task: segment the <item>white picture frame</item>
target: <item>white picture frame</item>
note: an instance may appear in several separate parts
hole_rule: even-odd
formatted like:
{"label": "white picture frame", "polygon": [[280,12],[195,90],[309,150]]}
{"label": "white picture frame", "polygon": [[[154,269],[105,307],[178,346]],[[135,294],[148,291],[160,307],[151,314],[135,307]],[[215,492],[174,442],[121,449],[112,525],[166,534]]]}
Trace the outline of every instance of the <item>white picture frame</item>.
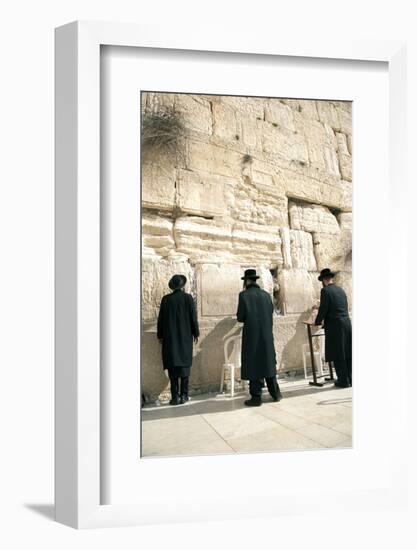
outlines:
{"label": "white picture frame", "polygon": [[[56,372],[56,521],[78,528],[129,525],[176,520],[175,502],[166,502],[162,516],[151,506],[147,509],[130,504],[101,504],[101,478],[100,367],[100,49],[102,45],[276,55],[296,57],[388,62],[390,89],[389,97],[390,143],[390,191],[393,197],[401,196],[407,186],[403,170],[405,150],[405,89],[406,67],[405,46],[403,42],[382,40],[325,42],[308,39],[289,41],[261,35],[249,37],[237,30],[214,35],[208,30],[198,29],[186,36],[177,36],[174,29],[107,23],[74,22],[56,29]],[[395,452],[391,458],[392,474],[380,490],[364,491],[351,498],[350,505],[356,508],[359,501],[392,503],[404,500],[407,481],[401,470],[405,452],[399,435]],[[391,265],[405,264],[406,249],[395,246],[394,240],[405,236],[405,226],[396,210],[396,222],[390,245]],[[222,505],[217,502],[196,513],[194,519],[212,517],[238,517],[245,514],[244,506],[222,511]],[[288,495],[285,506],[269,503],[270,514],[283,514],[300,500],[300,495]],[[313,501],[317,505],[316,494],[304,495],[300,510],[306,510]],[[398,346],[397,361],[405,366],[406,346]],[[404,422],[404,411],[394,419],[399,425]]]}

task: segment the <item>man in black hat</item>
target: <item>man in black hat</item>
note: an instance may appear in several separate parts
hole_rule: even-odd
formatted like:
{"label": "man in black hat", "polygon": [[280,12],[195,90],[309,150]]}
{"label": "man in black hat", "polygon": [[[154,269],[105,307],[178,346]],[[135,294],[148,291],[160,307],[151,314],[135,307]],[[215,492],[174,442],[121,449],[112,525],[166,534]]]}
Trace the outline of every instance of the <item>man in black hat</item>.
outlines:
{"label": "man in black hat", "polygon": [[245,401],[246,406],[260,406],[262,401],[262,389],[265,378],[270,395],[274,401],[278,401],[282,398],[276,376],[276,356],[273,335],[273,305],[270,295],[259,287],[256,281],[259,277],[254,269],[247,269],[242,277],[244,289],[239,295],[237,321],[244,323],[242,337],[241,372],[241,378],[249,381],[249,388],[251,399]]}
{"label": "man in black hat", "polygon": [[192,296],[183,290],[187,280],[184,275],[173,275],[168,285],[172,293],[164,296],[161,302],[157,325],[157,336],[162,344],[162,352],[163,368],[168,370],[171,387],[171,405],[182,404],[189,400],[188,391],[188,385],[193,353],[193,342],[198,343],[199,329],[194,301]]}
{"label": "man in black hat", "polygon": [[324,268],[317,279],[322,282],[322,286],[319,309],[315,321],[315,325],[320,325],[324,324],[325,336],[325,357],[327,362],[333,362],[336,371],[337,379],[335,386],[344,388],[352,386],[352,331],[348,308],[348,303],[345,291],[334,283],[333,279],[336,275],[328,268]]}

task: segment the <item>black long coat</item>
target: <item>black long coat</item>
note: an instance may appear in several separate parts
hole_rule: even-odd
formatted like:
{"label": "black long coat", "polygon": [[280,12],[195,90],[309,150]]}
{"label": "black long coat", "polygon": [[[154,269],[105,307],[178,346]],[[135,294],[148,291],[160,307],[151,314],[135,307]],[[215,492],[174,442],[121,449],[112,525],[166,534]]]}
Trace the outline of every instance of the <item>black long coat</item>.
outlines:
{"label": "black long coat", "polygon": [[273,335],[273,306],[271,298],[269,294],[257,285],[253,285],[239,294],[239,299],[237,315],[237,320],[244,323],[242,337],[241,372],[242,379],[251,380],[268,377],[272,377],[276,375],[276,356]]}
{"label": "black long coat", "polygon": [[157,326],[157,335],[158,339],[162,339],[162,352],[163,368],[166,369],[174,367],[192,367],[193,345],[193,337],[199,337],[199,329],[194,301],[191,295],[180,290],[177,290],[172,293],[164,296],[162,299],[159,312]]}
{"label": "black long coat", "polygon": [[321,292],[320,305],[315,322],[316,325],[321,325],[324,321],[325,339],[325,355],[326,361],[338,361],[352,358],[352,332],[351,321],[349,316],[347,296],[344,290],[334,284],[330,284],[322,288]]}

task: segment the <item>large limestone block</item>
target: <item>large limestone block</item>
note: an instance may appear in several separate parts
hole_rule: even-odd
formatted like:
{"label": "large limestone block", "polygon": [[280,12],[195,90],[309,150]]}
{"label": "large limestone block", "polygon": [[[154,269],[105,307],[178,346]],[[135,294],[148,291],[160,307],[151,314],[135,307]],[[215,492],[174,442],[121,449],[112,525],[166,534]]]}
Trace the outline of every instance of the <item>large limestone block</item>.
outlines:
{"label": "large limestone block", "polygon": [[338,155],[340,172],[343,179],[348,181],[352,181],[352,159],[350,155],[346,155],[339,152]]}
{"label": "large limestone block", "polygon": [[283,376],[286,372],[290,372],[296,370],[302,371],[303,367],[303,359],[302,355],[303,349],[303,345],[308,344],[307,333],[306,327],[302,321],[307,319],[308,315],[296,315],[274,316],[274,323],[273,328],[275,345],[277,360],[278,373]]}
{"label": "large limestone block", "polygon": [[305,139],[302,135],[281,127],[276,127],[267,122],[263,122],[263,150],[266,156],[275,160],[276,161],[281,158],[286,161],[307,164],[308,160],[308,151]]}
{"label": "large limestone block", "polygon": [[[260,287],[271,295],[271,299],[273,299],[273,295],[276,288],[276,283],[271,272],[271,270],[264,267],[256,267],[257,274],[260,278],[258,279],[258,283]],[[243,268],[246,269],[251,268],[251,266],[245,267]]]}
{"label": "large limestone block", "polygon": [[281,310],[286,314],[309,312],[319,296],[319,286],[316,273],[310,273],[305,269],[295,269],[285,270],[279,271],[278,278],[280,289],[279,297]]}
{"label": "large limestone block", "polygon": [[187,150],[186,167],[191,170],[214,174],[231,178],[240,178],[242,175],[242,168],[243,156],[241,152],[238,152],[226,147],[193,139],[187,140]]}
{"label": "large limestone block", "polygon": [[186,128],[209,136],[212,132],[212,114],[210,101],[200,95],[182,94],[175,94],[174,106],[181,116]]}
{"label": "large limestone block", "polygon": [[162,297],[170,292],[168,285],[170,278],[175,274],[184,274],[187,278],[187,283],[185,289],[188,293],[194,289],[194,271],[188,262],[182,258],[175,259],[163,259],[146,256],[142,256],[142,320],[147,322],[153,321],[157,318]]}
{"label": "large limestone block", "polygon": [[264,118],[264,110],[266,101],[264,98],[260,98],[240,96],[220,96],[217,100],[223,103],[233,109],[239,113],[244,114],[248,118],[263,120]]}
{"label": "large limestone block", "polygon": [[269,174],[254,170],[245,171],[246,175],[235,181],[230,180],[225,190],[226,203],[228,207],[230,216],[234,219],[243,222],[279,227],[288,225],[288,200],[282,187],[279,181]]}
{"label": "large limestone block", "polygon": [[350,181],[352,180],[352,160],[349,149],[348,141],[346,135],[342,133],[337,133],[336,135],[337,139],[339,164],[340,172],[343,179]]}
{"label": "large limestone block", "polygon": [[278,169],[276,177],[286,191],[287,196],[298,200],[340,209],[348,211],[352,211],[351,202],[351,183],[321,173],[319,178],[310,174],[308,170],[302,172],[285,168],[286,169]]}
{"label": "large limestone block", "polygon": [[273,227],[248,223],[236,222],[233,227],[232,234],[232,253],[234,257],[234,261],[242,263],[248,262],[275,267],[282,264],[281,238],[278,227]]}
{"label": "large limestone block", "polygon": [[309,232],[317,232],[333,234],[338,234],[340,230],[337,218],[328,208],[320,205],[310,204],[301,204],[290,201],[288,208],[291,228]]}
{"label": "large limestone block", "polygon": [[296,127],[299,134],[305,137],[308,150],[308,157],[309,165],[319,170],[324,171],[328,169],[325,158],[326,153],[324,148],[336,149],[337,145],[335,136],[331,127],[316,120],[308,118],[302,113],[297,112],[295,115]]}
{"label": "large limestone block", "polygon": [[329,268],[336,271],[349,269],[348,268],[351,264],[352,253],[351,240],[351,235],[347,232],[341,232],[339,236],[322,233],[314,233],[313,238],[314,250],[317,263],[317,268],[319,271],[325,268]]}
{"label": "large limestone block", "polygon": [[280,227],[280,233],[282,246],[283,268],[286,269],[290,269],[293,267],[292,265],[291,248],[290,231],[288,227]]}
{"label": "large limestone block", "polygon": [[236,111],[233,107],[221,101],[213,101],[212,106],[213,135],[218,138],[227,142],[234,142],[240,130],[237,120]]}
{"label": "large limestone block", "polygon": [[326,169],[330,174],[340,178],[340,171],[339,160],[337,152],[332,148],[328,147],[324,147],[323,150]]}
{"label": "large limestone block", "polygon": [[342,107],[340,103],[336,108],[337,110],[340,127],[341,132],[350,137],[352,134],[352,119],[351,102],[345,102],[345,105]]}
{"label": "large limestone block", "polygon": [[174,208],[176,190],[175,187],[175,169],[174,164],[161,158],[161,162],[155,162],[146,160],[142,162],[142,207],[170,211]]}
{"label": "large limestone block", "polygon": [[173,220],[159,215],[147,213],[142,213],[142,253],[145,255],[151,255],[155,254],[161,256],[166,256],[175,249],[175,244],[173,236]]}
{"label": "large limestone block", "polygon": [[299,107],[298,111],[303,117],[315,120],[319,119],[316,102],[315,100],[299,100]]}
{"label": "large limestone block", "polygon": [[266,101],[265,108],[265,121],[269,122],[275,125],[279,128],[285,128],[293,132],[295,131],[295,127],[293,113],[292,109],[287,105],[283,104],[280,100],[276,99],[271,99]]}
{"label": "large limestone block", "polygon": [[294,269],[305,269],[308,271],[317,272],[317,267],[314,252],[312,235],[304,231],[296,230],[289,230],[290,238],[290,243],[291,263]]}
{"label": "large limestone block", "polygon": [[333,103],[328,101],[319,100],[316,102],[319,118],[321,122],[328,125],[336,131],[341,131],[341,125],[339,117],[339,113],[337,109]]}
{"label": "large limestone block", "polygon": [[238,120],[238,126],[237,135],[242,136],[242,146],[243,146],[250,151],[253,151],[257,153],[262,150],[262,123],[257,119],[251,118],[247,118],[243,113]]}
{"label": "large limestone block", "polygon": [[342,231],[352,231],[352,212],[341,212],[338,216],[338,220],[341,232]]}
{"label": "large limestone block", "polygon": [[178,205],[182,211],[197,215],[208,216],[221,216],[226,214],[227,209],[224,196],[224,189],[225,185],[222,177],[206,173],[194,172],[187,170],[179,170],[177,178],[177,195],[176,200]]}
{"label": "large limestone block", "polygon": [[177,219],[174,225],[174,235],[177,251],[185,254],[190,257],[190,261],[195,262],[207,260],[212,261],[223,261],[231,256],[232,244],[232,223],[219,220],[210,220],[198,217],[185,216]]}
{"label": "large limestone block", "polygon": [[200,304],[200,312],[203,317],[214,316],[218,317],[225,316],[232,316],[236,315],[238,300],[238,295],[242,288],[242,270],[239,265],[227,264],[199,264],[196,269],[198,300]]}

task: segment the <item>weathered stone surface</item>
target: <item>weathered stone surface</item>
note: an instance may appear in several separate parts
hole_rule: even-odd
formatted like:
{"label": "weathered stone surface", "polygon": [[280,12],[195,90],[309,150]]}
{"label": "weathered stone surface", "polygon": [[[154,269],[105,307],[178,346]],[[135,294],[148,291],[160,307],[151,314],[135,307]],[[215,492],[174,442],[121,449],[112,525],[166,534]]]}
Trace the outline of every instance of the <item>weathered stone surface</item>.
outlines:
{"label": "weathered stone surface", "polygon": [[298,229],[309,232],[316,232],[334,234],[339,234],[340,228],[336,217],[332,214],[328,208],[322,206],[311,204],[301,204],[290,201],[289,204],[289,210],[290,224],[292,229]]}
{"label": "weathered stone surface", "polygon": [[242,288],[242,280],[241,282],[242,271],[239,265],[229,264],[224,263],[220,265],[216,264],[202,264],[198,265],[196,271],[198,295],[201,305],[201,315],[219,317],[236,315],[238,299],[238,295]]}
{"label": "weathered stone surface", "polygon": [[308,150],[305,140],[302,135],[283,127],[276,127],[271,124],[265,122],[263,125],[262,139],[263,137],[263,150],[266,155],[277,159],[282,158],[287,161],[293,162],[308,163]]}
{"label": "weathered stone surface", "polygon": [[350,212],[343,212],[338,215],[338,221],[340,228],[341,231],[345,231],[349,233],[351,236],[352,226],[352,213]]}
{"label": "weathered stone surface", "polygon": [[174,235],[177,251],[189,255],[191,262],[205,261],[226,261],[230,260],[232,248],[232,224],[221,221],[211,220],[193,216],[185,216],[177,219],[174,225]]}
{"label": "weathered stone surface", "polygon": [[299,100],[299,112],[306,118],[317,120],[319,119],[316,103],[314,100]]}
{"label": "weathered stone surface", "polygon": [[313,242],[312,235],[306,231],[294,230],[290,230],[291,265],[295,269],[304,269],[315,272],[317,271],[317,267],[313,247]]}
{"label": "weathered stone surface", "polygon": [[265,226],[284,226],[288,225],[288,211],[287,206],[288,202],[287,198],[283,192],[279,182],[273,176],[254,170],[249,170],[247,174],[240,179],[236,185],[229,186],[225,191],[226,201],[232,218],[239,221],[253,223]]}
{"label": "weathered stone surface", "polygon": [[290,269],[294,266],[292,264],[291,249],[290,230],[286,227],[280,227],[280,233],[282,245],[283,267],[285,269]]}
{"label": "weathered stone surface", "polygon": [[321,122],[328,125],[336,131],[341,131],[341,125],[339,117],[339,112],[333,103],[328,101],[318,100],[316,102],[319,118]]}
{"label": "weathered stone surface", "polygon": [[200,141],[189,139],[188,143],[187,158],[186,163],[188,169],[233,178],[240,178],[242,174],[242,165],[243,157],[242,153],[226,148],[226,147]]}
{"label": "weathered stone surface", "polygon": [[156,214],[146,213],[142,213],[142,255],[153,255],[166,256],[175,249],[175,244],[173,236],[173,220]]}
{"label": "weathered stone surface", "polygon": [[214,136],[219,138],[227,142],[233,142],[235,141],[240,129],[238,125],[236,113],[235,109],[223,102],[213,102],[212,107],[213,132]]}
{"label": "weathered stone surface", "polygon": [[280,128],[285,128],[293,132],[295,131],[295,127],[293,114],[292,109],[288,106],[278,101],[274,100],[267,100],[265,107],[265,121],[273,124]]}
{"label": "weathered stone surface", "polygon": [[341,209],[351,210],[351,183],[335,178],[322,178],[314,177],[306,170],[303,172],[295,170],[284,169],[280,169],[277,174],[277,178],[280,184],[284,186],[289,197],[319,205],[323,205]]}
{"label": "weathered stone surface", "polygon": [[169,162],[162,162],[158,163],[145,161],[142,165],[142,206],[146,208],[154,208],[160,210],[172,210],[174,206],[176,190],[175,189],[175,166]]}
{"label": "weathered stone surface", "polygon": [[322,233],[314,233],[313,238],[314,250],[317,263],[317,268],[319,271],[325,268],[330,268],[337,271],[340,270],[345,270],[351,262],[351,242],[349,242],[350,238],[341,232],[339,236]]}
{"label": "weathered stone surface", "polygon": [[286,314],[309,312],[312,306],[319,296],[319,292],[320,288],[317,279],[317,274],[308,272],[306,269],[293,269],[280,271],[278,277],[280,288],[280,292],[281,310]]}
{"label": "weathered stone surface", "polygon": [[182,211],[203,216],[220,216],[226,214],[227,209],[224,196],[224,179],[220,176],[213,175],[208,173],[194,172],[187,170],[179,170],[177,177],[177,192],[176,203]]}
{"label": "weathered stone surface", "polygon": [[190,386],[193,391],[218,390],[225,338],[242,330],[235,317],[239,292],[242,288],[241,277],[245,268],[256,268],[260,276],[258,283],[270,293],[280,314],[274,314],[274,331],[279,371],[302,369],[302,345],[307,343],[306,329],[302,322],[313,315],[312,306],[318,302],[321,286],[317,278],[319,270],[328,267],[338,271],[336,282],[345,288],[351,304],[352,234],[352,169],[351,102],[255,98],[151,93],[142,95],[142,110],[150,112],[175,107],[182,117],[187,130],[182,155],[172,156],[146,150],[142,157],[142,275],[143,283],[142,312],[144,327],[142,334],[142,382],[145,393],[150,396],[167,395],[168,382],[163,373],[155,324],[161,296],[169,291],[167,282],[174,273],[183,273],[190,279],[187,288],[195,296],[199,315],[201,335],[195,350]]}
{"label": "weathered stone surface", "polygon": [[185,127],[198,132],[208,135],[212,134],[212,117],[210,101],[198,95],[184,94],[175,94],[174,107],[182,116]]}
{"label": "weathered stone surface", "polygon": [[281,242],[278,227],[261,226],[254,224],[236,222],[233,227],[232,234],[232,253],[236,262],[243,263],[248,262],[266,266],[274,267],[282,264],[282,260]]}

